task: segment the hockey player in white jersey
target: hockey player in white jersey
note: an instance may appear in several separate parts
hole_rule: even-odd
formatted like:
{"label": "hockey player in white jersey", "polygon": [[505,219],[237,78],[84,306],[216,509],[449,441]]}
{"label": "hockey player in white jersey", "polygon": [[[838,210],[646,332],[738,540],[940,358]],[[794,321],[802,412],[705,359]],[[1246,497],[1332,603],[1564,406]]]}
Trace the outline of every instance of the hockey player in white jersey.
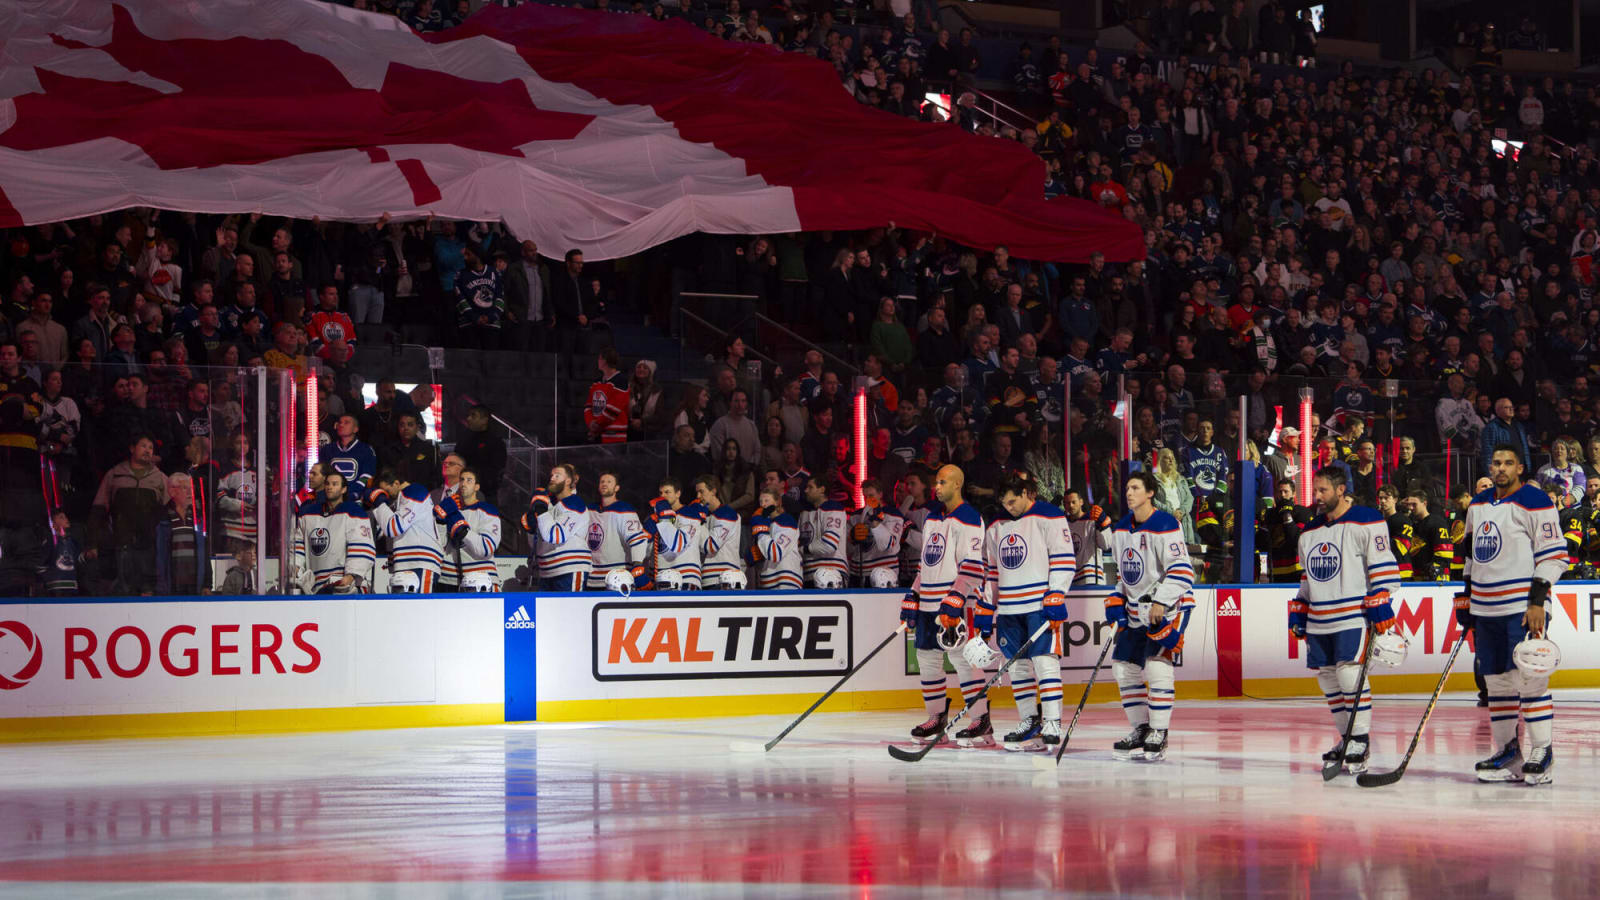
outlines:
{"label": "hockey player in white jersey", "polygon": [[708,474],[695,479],[694,486],[697,504],[706,511],[701,528],[701,583],[703,589],[739,589],[747,586],[742,566],[740,551],[742,528],[740,516],[731,506],[721,501],[720,494],[721,482],[717,476]]}
{"label": "hockey player in white jersey", "polygon": [[592,570],[591,527],[597,525],[586,503],[576,491],[579,476],[571,463],[558,463],[552,468],[546,488],[531,496],[528,512],[522,518],[522,527],[533,536],[533,549],[538,568],[540,589],[545,591],[582,592]]}
{"label": "hockey player in white jersey", "polygon": [[751,518],[751,541],[747,558],[755,572],[759,586],[766,590],[799,590],[802,586],[802,565],[800,556],[798,524],[783,508],[783,492],[777,489],[762,488],[758,500],[760,507]]}
{"label": "hockey player in white jersey", "polygon": [[376,554],[370,522],[366,510],[347,496],[344,475],[330,468],[323,481],[321,495],[310,499],[300,507],[297,519],[292,553],[297,582],[304,593],[353,593],[370,589]]}
{"label": "hockey player in white jersey", "polygon": [[[1460,626],[1475,630],[1475,654],[1486,683],[1494,754],[1476,765],[1476,778],[1488,782],[1524,780],[1530,786],[1553,781],[1553,703],[1549,688],[1549,674],[1558,655],[1546,639],[1546,608],[1551,588],[1567,569],[1567,548],[1558,512],[1544,491],[1523,482],[1524,467],[1517,449],[1504,443],[1493,450],[1490,465],[1492,488],[1475,496],[1467,510],[1466,531],[1471,543],[1464,562],[1464,589],[1454,602]],[[1529,749],[1525,762],[1520,752],[1518,718],[1526,725]]]}
{"label": "hockey player in white jersey", "polygon": [[[1352,775],[1368,768],[1371,709],[1371,683],[1358,683],[1362,673],[1363,640],[1368,622],[1376,634],[1385,634],[1395,626],[1390,594],[1400,586],[1400,571],[1393,550],[1386,521],[1377,509],[1353,504],[1343,466],[1327,465],[1315,472],[1313,483],[1317,513],[1298,538],[1298,552],[1303,571],[1299,590],[1289,605],[1289,627],[1294,636],[1305,640],[1307,665],[1315,674],[1331,710],[1338,741],[1322,758],[1332,771],[1340,763]],[[1343,740],[1347,730],[1350,735],[1348,747]]]}
{"label": "hockey player in white jersey", "polygon": [[921,471],[914,471],[906,474],[900,481],[898,507],[905,522],[901,540],[902,548],[900,564],[901,586],[909,586],[915,578],[921,557],[923,540],[922,527],[930,511],[927,480]]}
{"label": "hockey player in white jersey", "polygon": [[614,473],[602,473],[598,480],[599,506],[592,512],[601,532],[600,547],[593,551],[592,589],[606,590],[607,578],[612,571],[624,571],[631,580],[634,589],[646,589],[651,582],[651,536],[634,507],[620,499],[620,481]]}
{"label": "hockey player in white jersey", "polygon": [[701,586],[702,568],[701,552],[702,544],[701,532],[706,514],[705,508],[696,501],[684,504],[682,487],[675,479],[669,478],[659,483],[659,496],[652,501],[652,518],[657,537],[656,551],[657,587],[662,589],[699,590]]}
{"label": "hockey player in white jersey", "polygon": [[[446,549],[447,574],[454,574],[458,589],[470,592],[498,592],[502,583],[494,557],[502,541],[502,526],[499,510],[483,498],[476,470],[464,468],[460,474],[457,494],[441,498],[439,506],[443,510],[447,499],[456,504],[466,528],[457,545]],[[441,530],[449,531],[449,523],[441,523]]]}
{"label": "hockey player in white jersey", "polygon": [[1105,599],[1107,619],[1118,626],[1112,655],[1114,670],[1126,715],[1133,727],[1128,737],[1113,746],[1117,758],[1164,759],[1175,691],[1174,657],[1182,648],[1183,635],[1194,606],[1192,588],[1194,573],[1179,523],[1170,513],[1154,508],[1157,483],[1153,474],[1145,471],[1132,472],[1125,487],[1126,514],[1113,526],[1112,547],[1119,571],[1115,591]]}
{"label": "hockey player in white jersey", "polygon": [[804,574],[806,583],[815,588],[824,589],[844,588],[847,571],[845,536],[847,513],[842,503],[827,499],[827,484],[823,477],[814,475],[807,480],[804,494],[808,507],[799,514],[799,525],[804,561]]}
{"label": "hockey player in white jersey", "polygon": [[906,523],[898,508],[884,503],[881,483],[875,479],[869,479],[862,483],[863,506],[848,519],[850,578],[854,586],[870,588],[893,588],[899,586],[899,571],[902,539]]}
{"label": "hockey player in white jersey", "polygon": [[438,504],[432,503],[427,486],[402,480],[391,470],[385,469],[376,477],[376,486],[369,490],[367,501],[376,525],[376,534],[388,539],[390,550],[390,589],[395,592],[412,593],[432,593],[443,570],[445,546],[441,544],[439,526],[445,526],[446,542],[452,549],[463,540],[468,528],[452,496],[442,497]]}
{"label": "hockey player in white jersey", "polygon": [[972,668],[960,650],[966,639],[965,611],[968,598],[977,594],[983,585],[983,524],[976,509],[962,501],[964,474],[958,466],[946,465],[936,475],[934,487],[936,505],[925,520],[923,553],[915,581],[902,602],[901,619],[914,629],[916,653],[927,719],[910,731],[918,740],[943,741],[949,712],[944,664],[947,653],[957,675],[964,700],[971,705],[970,725],[954,735],[960,743],[993,743],[987,697],[976,699],[987,677],[983,671]]}
{"label": "hockey player in white jersey", "polygon": [[1017,729],[1003,737],[1005,749],[1017,751],[1060,744],[1062,687],[1059,658],[1059,625],[1027,646],[1023,644],[1046,620],[1057,624],[1067,619],[1066,596],[1076,568],[1067,520],[1061,509],[1037,499],[1037,484],[1025,474],[1013,474],[1002,481],[997,492],[1006,516],[987,526],[984,549],[985,584],[978,596],[974,625],[986,641],[991,630],[998,630],[999,649],[1006,657],[1018,656],[1009,673],[1020,721]]}

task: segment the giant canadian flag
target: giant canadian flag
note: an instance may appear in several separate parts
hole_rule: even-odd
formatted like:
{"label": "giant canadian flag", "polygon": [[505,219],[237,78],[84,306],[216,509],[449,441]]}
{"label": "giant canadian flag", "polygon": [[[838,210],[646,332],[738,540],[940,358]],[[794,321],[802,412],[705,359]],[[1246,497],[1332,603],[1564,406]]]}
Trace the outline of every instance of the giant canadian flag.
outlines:
{"label": "giant canadian flag", "polygon": [[424,214],[503,222],[550,254],[577,247],[596,259],[626,255],[694,231],[736,234],[867,228],[893,222],[978,247],[1004,244],[1021,257],[1073,262],[1099,249],[1112,261],[1144,257],[1138,227],[1085,201],[1042,199],[1043,165],[1018,144],[891,116],[851,100],[828,65],[806,56],[714,39],[681,22],[538,5],[488,9],[443,35],[420,36],[393,18],[307,0],[0,0],[0,226],[56,221],[131,206],[366,220]]}

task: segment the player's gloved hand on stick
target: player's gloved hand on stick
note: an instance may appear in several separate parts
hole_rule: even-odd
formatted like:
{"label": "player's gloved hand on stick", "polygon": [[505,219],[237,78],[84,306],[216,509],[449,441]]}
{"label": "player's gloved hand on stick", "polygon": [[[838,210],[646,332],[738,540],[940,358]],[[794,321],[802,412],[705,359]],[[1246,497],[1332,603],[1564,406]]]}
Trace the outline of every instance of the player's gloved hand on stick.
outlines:
{"label": "player's gloved hand on stick", "polygon": [[1104,601],[1107,621],[1120,627],[1125,627],[1128,622],[1128,618],[1123,599],[1120,595],[1115,594],[1107,597]]}
{"label": "player's gloved hand on stick", "polygon": [[1290,601],[1288,605],[1288,626],[1292,635],[1297,638],[1305,638],[1307,630],[1309,606],[1306,602],[1296,599]]}
{"label": "player's gloved hand on stick", "polygon": [[1373,626],[1376,633],[1385,633],[1395,626],[1395,619],[1388,591],[1382,590],[1366,597],[1363,602],[1363,615]]}
{"label": "player's gloved hand on stick", "polygon": [[908,591],[902,600],[900,616],[901,621],[905,622],[909,628],[915,628],[917,623],[919,608],[919,601],[915,592]]}
{"label": "player's gloved hand on stick", "polygon": [[1042,599],[1042,609],[1045,616],[1049,621],[1056,622],[1066,621],[1067,615],[1065,604],[1065,595],[1059,591],[1048,591]]}
{"label": "player's gloved hand on stick", "polygon": [[1138,599],[1139,608],[1144,612],[1144,619],[1148,627],[1152,628],[1166,620],[1168,609],[1166,605],[1153,600],[1152,595],[1147,594]]}
{"label": "player's gloved hand on stick", "polygon": [[1455,615],[1458,625],[1465,630],[1471,630],[1474,625],[1474,617],[1470,608],[1471,580],[1467,577],[1461,592],[1454,596]]}

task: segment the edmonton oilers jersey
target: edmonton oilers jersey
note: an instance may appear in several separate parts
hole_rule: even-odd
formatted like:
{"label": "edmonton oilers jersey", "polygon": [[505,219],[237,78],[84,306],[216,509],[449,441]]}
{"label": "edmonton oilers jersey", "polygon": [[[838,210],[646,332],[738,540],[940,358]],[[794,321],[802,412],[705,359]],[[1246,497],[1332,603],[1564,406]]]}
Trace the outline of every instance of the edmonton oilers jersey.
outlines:
{"label": "edmonton oilers jersey", "polygon": [[1180,526],[1170,513],[1157,509],[1142,523],[1136,522],[1130,514],[1125,515],[1112,529],[1112,547],[1119,577],[1114,595],[1122,598],[1130,627],[1145,627],[1150,624],[1140,599],[1146,595],[1170,608],[1193,605],[1192,588],[1194,573]]}
{"label": "edmonton oilers jersey", "polygon": [[1001,519],[988,527],[985,538],[985,590],[980,594],[979,605],[1006,615],[1016,615],[1040,610],[1042,597],[1048,592],[1065,593],[1070,589],[1076,567],[1072,538],[1065,515],[1056,506],[1037,501],[1021,517]]}
{"label": "edmonton oilers jersey", "polygon": [[1474,616],[1492,617],[1523,614],[1527,606],[1527,597],[1533,578],[1540,578],[1554,585],[1567,569],[1566,543],[1557,512],[1546,493],[1531,484],[1526,484],[1505,499],[1498,499],[1493,488],[1474,497],[1468,509],[1466,524],[1469,545],[1463,569],[1465,577],[1471,580],[1471,611]]}
{"label": "edmonton oilers jersey", "polygon": [[1298,597],[1306,601],[1309,607],[1307,632],[1311,634],[1330,634],[1349,629],[1364,627],[1363,603],[1367,597],[1382,592],[1392,592],[1400,586],[1400,570],[1394,555],[1387,524],[1379,512],[1369,507],[1354,505],[1337,519],[1330,521],[1320,515],[1313,519],[1299,537],[1298,549],[1303,571]]}

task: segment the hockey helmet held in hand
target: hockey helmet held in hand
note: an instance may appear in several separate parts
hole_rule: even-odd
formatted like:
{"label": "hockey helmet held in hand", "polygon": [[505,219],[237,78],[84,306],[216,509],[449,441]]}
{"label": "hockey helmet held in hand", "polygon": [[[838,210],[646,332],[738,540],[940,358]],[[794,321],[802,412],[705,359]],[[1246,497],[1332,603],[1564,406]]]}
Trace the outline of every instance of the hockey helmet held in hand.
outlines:
{"label": "hockey helmet held in hand", "polygon": [[616,592],[625,598],[631,595],[634,579],[628,571],[623,569],[612,569],[605,575],[605,584],[607,589]]}
{"label": "hockey helmet held in hand", "polygon": [[895,572],[889,568],[880,567],[871,569],[868,576],[870,586],[875,589],[890,589],[898,587],[898,579]]}
{"label": "hockey helmet held in hand", "polygon": [[389,583],[389,589],[391,593],[421,593],[421,579],[419,573],[413,570],[403,570],[392,574]]}
{"label": "hockey helmet held in hand", "polygon": [[1405,661],[1409,647],[1407,639],[1397,631],[1391,630],[1373,636],[1369,651],[1372,660],[1390,667],[1397,667]]}
{"label": "hockey helmet held in hand", "polygon": [[940,628],[936,639],[941,648],[947,651],[956,651],[966,643],[968,635],[968,626],[964,620],[959,620],[953,629]]}
{"label": "hockey helmet held in hand", "polygon": [[1529,637],[1518,643],[1513,649],[1513,661],[1520,672],[1531,677],[1546,677],[1557,668],[1561,661],[1561,651],[1553,641],[1542,637]]}
{"label": "hockey helmet held in hand", "polygon": [[962,655],[974,669],[982,670],[989,669],[999,661],[999,655],[981,636],[972,636],[962,648]]}

